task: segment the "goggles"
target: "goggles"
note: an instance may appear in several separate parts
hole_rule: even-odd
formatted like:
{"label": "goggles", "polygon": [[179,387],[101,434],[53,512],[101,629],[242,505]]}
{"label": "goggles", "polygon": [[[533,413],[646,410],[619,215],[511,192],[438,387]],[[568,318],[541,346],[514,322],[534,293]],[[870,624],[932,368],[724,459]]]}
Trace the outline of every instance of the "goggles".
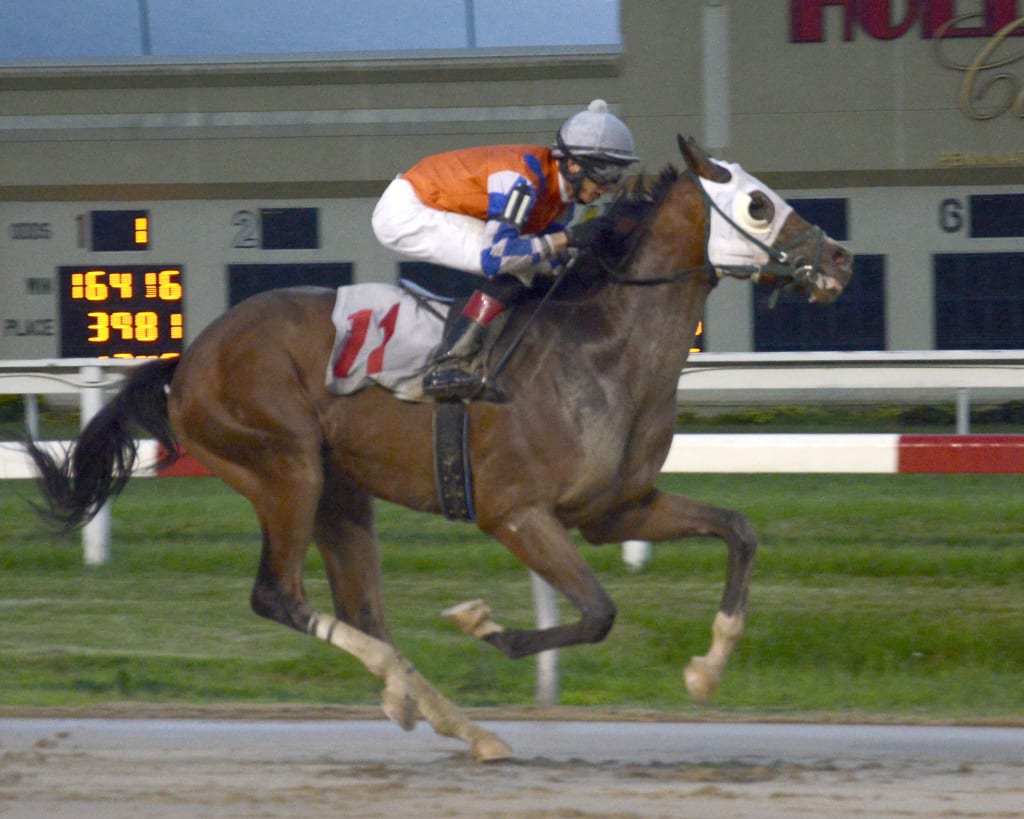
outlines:
{"label": "goggles", "polygon": [[600,186],[605,187],[616,185],[622,181],[625,169],[624,165],[612,163],[604,163],[582,162],[584,176]]}

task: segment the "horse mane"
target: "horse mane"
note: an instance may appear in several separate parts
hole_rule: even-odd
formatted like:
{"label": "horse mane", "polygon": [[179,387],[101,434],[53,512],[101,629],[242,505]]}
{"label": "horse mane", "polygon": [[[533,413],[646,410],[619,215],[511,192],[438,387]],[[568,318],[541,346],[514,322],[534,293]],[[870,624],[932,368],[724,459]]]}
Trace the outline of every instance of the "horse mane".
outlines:
{"label": "horse mane", "polygon": [[629,179],[623,189],[614,199],[601,219],[607,221],[607,231],[615,233],[630,233],[659,206],[669,191],[679,179],[679,171],[674,165],[667,165],[657,176],[638,175]]}
{"label": "horse mane", "polygon": [[578,297],[608,283],[611,272],[621,270],[646,235],[646,224],[680,177],[680,171],[673,165],[667,165],[659,174],[631,176],[602,215],[595,217],[600,227],[591,240],[581,250],[574,267],[560,285],[559,299]]}

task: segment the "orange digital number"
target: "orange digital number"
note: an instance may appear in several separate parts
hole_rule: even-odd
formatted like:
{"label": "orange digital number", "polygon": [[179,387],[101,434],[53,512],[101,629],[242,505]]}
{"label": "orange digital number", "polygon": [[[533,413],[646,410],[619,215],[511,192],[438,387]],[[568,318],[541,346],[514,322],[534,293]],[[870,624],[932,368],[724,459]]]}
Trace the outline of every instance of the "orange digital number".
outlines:
{"label": "orange digital number", "polygon": [[107,299],[109,295],[109,286],[101,280],[108,274],[103,270],[92,270],[85,273],[85,298],[89,301],[102,301]]}
{"label": "orange digital number", "polygon": [[134,326],[133,315],[129,312],[120,311],[110,314],[110,328],[114,331],[120,332],[122,340],[132,340],[134,336]]}
{"label": "orange digital number", "polygon": [[137,355],[131,352],[117,352],[112,355],[97,355],[96,358],[180,358],[182,353],[176,352],[163,352],[158,355],[149,355],[141,354]]}
{"label": "orange digital number", "polygon": [[166,269],[159,272],[159,299],[167,301],[181,301],[183,292],[182,286],[178,279],[182,271],[175,269]]}
{"label": "orange digital number", "polygon": [[71,299],[84,299],[88,301],[103,301],[108,297],[109,291],[108,285],[100,280],[107,275],[105,270],[92,270],[85,273],[76,273],[71,276]]}
{"label": "orange digital number", "polygon": [[150,342],[157,341],[160,335],[159,330],[159,315],[155,312],[146,311],[135,314],[134,321],[136,339],[141,342]]}
{"label": "orange digital number", "polygon": [[95,320],[86,327],[93,333],[86,340],[93,343],[103,343],[108,341],[110,337],[110,322],[108,313],[95,311],[97,312],[88,312],[88,317]]}
{"label": "orange digital number", "polygon": [[145,297],[149,299],[156,298],[165,301],[178,301],[182,299],[183,291],[182,284],[177,280],[182,271],[175,269],[166,269],[159,272],[147,272],[144,277],[145,285]]}
{"label": "orange digital number", "polygon": [[109,277],[110,287],[118,291],[121,298],[130,300],[133,296],[133,276],[131,272],[110,272]]}
{"label": "orange digital number", "polygon": [[702,352],[703,343],[701,338],[703,335],[703,322],[702,320],[698,322],[698,326],[695,334],[694,343],[689,352],[697,353]]}

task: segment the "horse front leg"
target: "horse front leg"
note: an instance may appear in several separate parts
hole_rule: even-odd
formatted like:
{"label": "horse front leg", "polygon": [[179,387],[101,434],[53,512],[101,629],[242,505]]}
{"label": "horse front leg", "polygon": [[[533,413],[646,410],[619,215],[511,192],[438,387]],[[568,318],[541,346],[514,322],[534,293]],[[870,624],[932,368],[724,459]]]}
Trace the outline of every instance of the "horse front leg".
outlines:
{"label": "horse front leg", "polygon": [[570,600],[581,615],[577,622],[540,629],[506,629],[492,620],[490,608],[480,599],[448,608],[443,614],[457,624],[463,631],[492,644],[510,658],[522,658],[544,651],[578,644],[600,642],[610,630],[616,615],[616,608],[581,555],[565,528],[551,512],[541,509],[530,508],[520,510],[497,522],[489,522],[484,530],[495,537],[524,564]]}
{"label": "horse front leg", "polygon": [[691,537],[708,536],[720,538],[728,548],[726,581],[718,611],[713,621],[711,647],[705,655],[693,657],[684,671],[684,679],[690,696],[699,703],[706,703],[719,684],[729,657],[743,635],[752,562],[757,548],[756,533],[747,518],[738,512],[696,502],[679,495],[655,490],[641,502],[620,510],[580,529],[586,540],[595,543],[619,542],[631,539],[662,541]]}

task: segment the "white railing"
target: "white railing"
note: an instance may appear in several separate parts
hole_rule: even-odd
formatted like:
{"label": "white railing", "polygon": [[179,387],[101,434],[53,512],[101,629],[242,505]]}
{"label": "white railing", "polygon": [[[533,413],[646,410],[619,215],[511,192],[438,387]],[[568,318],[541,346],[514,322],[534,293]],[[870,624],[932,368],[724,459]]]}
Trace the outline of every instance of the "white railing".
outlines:
{"label": "white railing", "polygon": [[702,353],[692,356],[679,380],[678,396],[680,408],[819,403],[878,403],[909,404],[939,401],[956,402],[958,435],[969,432],[970,401],[979,395],[991,401],[1004,401],[1024,398],[1024,350],[998,350],[994,351],[925,351],[822,353]]}
{"label": "white railing", "polygon": [[[121,379],[123,368],[138,363],[132,360],[110,359],[46,359],[38,360],[0,362],[0,394],[26,395],[26,421],[29,433],[34,437],[38,436],[38,409],[37,396],[41,394],[79,394],[80,423],[83,428],[104,404],[104,392],[117,386]],[[101,510],[82,530],[84,560],[87,565],[99,565],[108,561],[111,521],[110,504],[106,503]]]}
{"label": "white railing", "polygon": [[[999,350],[995,351],[927,351],[820,353],[700,353],[692,356],[679,380],[678,398],[682,407],[757,404],[840,402],[907,403],[942,400],[955,401],[963,394],[981,394],[993,400],[1020,398],[1024,383],[1024,350]],[[124,367],[136,365],[137,361],[114,359],[44,359],[23,361],[0,361],[0,394],[30,395],[100,391],[115,386]]]}

